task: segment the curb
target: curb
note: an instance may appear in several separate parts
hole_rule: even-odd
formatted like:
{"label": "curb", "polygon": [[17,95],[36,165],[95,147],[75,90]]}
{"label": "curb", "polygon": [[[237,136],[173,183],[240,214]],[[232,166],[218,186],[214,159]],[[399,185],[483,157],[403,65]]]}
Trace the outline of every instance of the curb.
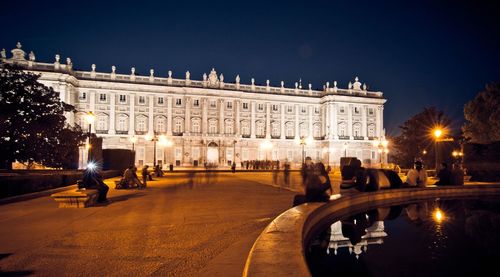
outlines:
{"label": "curb", "polygon": [[50,196],[51,194],[63,191],[77,188],[77,185],[68,185],[70,186],[66,186],[47,190],[26,194],[15,196],[0,199],[0,206],[12,203],[24,201],[33,199],[41,197]]}

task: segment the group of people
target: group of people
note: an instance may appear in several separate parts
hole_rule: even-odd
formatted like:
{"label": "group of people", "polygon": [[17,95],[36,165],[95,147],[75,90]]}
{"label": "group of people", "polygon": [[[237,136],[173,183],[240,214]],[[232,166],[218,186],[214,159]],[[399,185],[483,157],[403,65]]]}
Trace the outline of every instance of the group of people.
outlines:
{"label": "group of people", "polygon": [[[143,189],[146,188],[148,180],[152,182],[152,175],[149,171],[149,166],[147,165],[143,166],[141,174],[142,174],[142,181],[138,178],[137,173],[137,169],[134,164],[124,171],[123,176],[115,188],[120,189],[124,189],[136,187],[139,189]],[[158,164],[156,165],[153,170],[154,175],[157,177],[163,177],[163,172]]]}
{"label": "group of people", "polygon": [[[436,176],[439,180],[433,184],[437,186],[460,185],[464,185],[464,177],[465,173],[463,169],[460,164],[453,164],[451,170],[447,163],[443,162],[440,169],[437,173]],[[424,187],[427,185],[428,179],[427,173],[423,166],[423,162],[417,160],[414,164],[414,168],[409,170],[407,174],[405,183],[407,186],[418,187]]]}
{"label": "group of people", "polygon": [[301,172],[302,178],[305,194],[300,194],[295,196],[293,205],[295,206],[307,202],[324,202],[328,201],[332,192],[331,182],[329,176],[327,168],[322,162],[313,163],[311,157],[306,157],[305,161],[302,167]]}

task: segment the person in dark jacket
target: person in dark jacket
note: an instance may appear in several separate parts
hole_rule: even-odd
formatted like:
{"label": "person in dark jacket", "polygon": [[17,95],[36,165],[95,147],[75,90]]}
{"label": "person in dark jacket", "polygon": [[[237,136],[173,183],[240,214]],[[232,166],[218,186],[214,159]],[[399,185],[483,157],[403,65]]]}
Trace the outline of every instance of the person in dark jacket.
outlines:
{"label": "person in dark jacket", "polygon": [[82,184],[84,188],[89,189],[96,189],[98,192],[98,197],[97,202],[103,203],[108,201],[107,199],[107,195],[109,188],[103,181],[103,179],[98,170],[94,169],[88,169],[84,171],[83,177]]}
{"label": "person in dark jacket", "polygon": [[440,180],[435,183],[436,186],[443,186],[452,185],[452,173],[450,169],[448,168],[448,164],[444,162],[441,164],[441,168],[438,173],[437,176],[439,179]]}

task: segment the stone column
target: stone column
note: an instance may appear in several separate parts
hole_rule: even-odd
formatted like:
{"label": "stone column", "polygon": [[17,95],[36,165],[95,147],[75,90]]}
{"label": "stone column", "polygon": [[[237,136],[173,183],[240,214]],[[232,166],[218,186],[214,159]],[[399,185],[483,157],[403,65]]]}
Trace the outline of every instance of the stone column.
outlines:
{"label": "stone column", "polygon": [[110,119],[108,134],[115,134],[115,126],[116,118],[115,120],[116,106],[116,94],[114,93],[110,93],[110,114],[109,121]]}
{"label": "stone column", "polygon": [[154,120],[154,95],[149,95],[149,99],[148,118],[148,134],[152,136],[153,136],[155,131]]}
{"label": "stone column", "polygon": [[240,127],[240,108],[241,102],[240,100],[236,100],[235,103],[236,106],[235,111],[235,129],[236,129],[234,133],[237,135],[240,135],[241,132]]}
{"label": "stone column", "polygon": [[383,115],[384,107],[382,104],[380,107],[380,133],[379,137],[385,136],[384,132],[383,131],[384,128],[383,123]]}
{"label": "stone column", "polygon": [[313,106],[309,106],[308,108],[309,116],[309,137],[313,137],[314,136],[313,127]]}
{"label": "stone column", "polygon": [[268,101],[266,104],[266,139],[270,139],[271,138],[270,121],[270,104]]}
{"label": "stone column", "polygon": [[332,130],[331,137],[333,139],[338,139],[338,127],[337,108],[337,104],[333,104],[332,102],[330,111],[331,125],[332,123],[331,130]]}
{"label": "stone column", "polygon": [[353,110],[352,104],[349,104],[348,107],[348,128],[347,133],[350,139],[354,138],[353,137],[352,130],[352,108]]}
{"label": "stone column", "polygon": [[376,136],[380,138],[381,136],[381,119],[380,114],[381,116],[381,110],[380,106],[377,106],[376,109]]}
{"label": "stone column", "polygon": [[135,135],[135,94],[130,94],[129,97],[130,102],[129,105],[129,132],[128,130],[129,135]]}
{"label": "stone column", "polygon": [[299,105],[295,105],[295,139],[300,138],[299,121]]}
{"label": "stone column", "polygon": [[280,119],[280,128],[281,126],[280,137],[281,139],[285,139],[285,106],[282,102],[280,105],[281,118]]}
{"label": "stone column", "polygon": [[324,127],[324,131],[325,139],[330,139],[331,135],[332,128],[330,120],[330,113],[331,105],[330,103],[326,103],[322,115],[322,119],[324,123],[323,125]]}
{"label": "stone column", "polygon": [[220,108],[219,115],[219,134],[224,134],[224,101],[223,99],[219,99],[219,103],[220,105],[219,110]]}
{"label": "stone column", "polygon": [[365,105],[363,105],[361,109],[362,123],[361,137],[362,135],[366,141],[367,139],[367,106]]}
{"label": "stone column", "polygon": [[190,134],[189,133],[191,132],[190,127],[191,114],[190,113],[191,103],[191,99],[187,97],[185,99],[185,128],[184,133]]}
{"label": "stone column", "polygon": [[208,122],[208,110],[207,112],[208,106],[208,100],[207,98],[203,98],[202,100],[201,98],[202,112],[202,123],[201,121],[202,127],[201,125],[202,131],[202,135],[205,136],[206,136],[208,127],[207,128]]}
{"label": "stone column", "polygon": [[251,121],[250,125],[251,131],[251,138],[254,139],[255,139],[255,121],[255,101],[252,101],[251,104]]}
{"label": "stone column", "polygon": [[167,99],[167,134],[168,136],[172,136],[172,120],[173,122],[172,114],[173,116],[172,107],[172,98],[170,95]]}
{"label": "stone column", "polygon": [[[89,102],[89,111],[93,112],[95,115],[95,107],[96,99],[96,95],[95,91],[91,91],[90,93]],[[95,121],[94,124],[91,124],[91,132],[95,132],[96,128],[95,129],[97,121],[96,123]]]}

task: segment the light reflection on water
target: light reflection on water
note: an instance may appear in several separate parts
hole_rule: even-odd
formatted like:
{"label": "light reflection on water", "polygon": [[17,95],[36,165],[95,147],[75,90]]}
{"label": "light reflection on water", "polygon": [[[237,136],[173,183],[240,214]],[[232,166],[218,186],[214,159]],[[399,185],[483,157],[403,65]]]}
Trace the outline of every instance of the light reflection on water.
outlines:
{"label": "light reflection on water", "polygon": [[436,200],[389,207],[382,207],[347,217],[331,224],[314,239],[310,243],[306,250],[306,256],[310,269],[314,276],[332,276],[336,274],[354,274],[358,276],[403,276],[474,275],[491,270],[497,271],[498,260],[500,256],[500,199],[465,200]]}

